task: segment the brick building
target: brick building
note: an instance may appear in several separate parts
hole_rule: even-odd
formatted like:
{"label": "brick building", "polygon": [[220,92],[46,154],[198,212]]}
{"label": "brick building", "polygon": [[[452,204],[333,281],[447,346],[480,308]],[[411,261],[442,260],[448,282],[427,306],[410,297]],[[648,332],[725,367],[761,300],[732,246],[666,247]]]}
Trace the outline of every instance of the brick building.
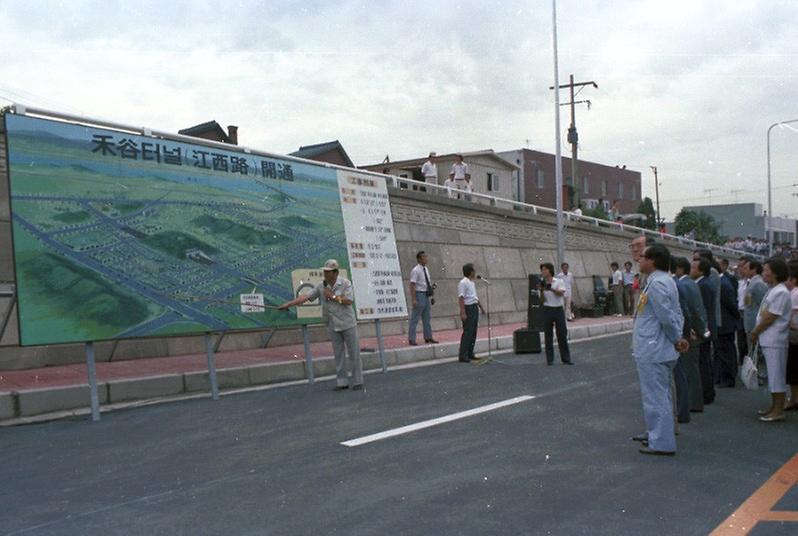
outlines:
{"label": "brick building", "polygon": [[[579,180],[574,181],[571,176],[571,159],[563,155],[563,205],[566,210],[576,207],[578,202],[587,208],[592,208],[601,202],[607,211],[615,200],[619,200],[621,213],[631,213],[636,211],[641,200],[641,173],[616,166],[610,166],[582,160],[578,160]],[[511,163],[519,166],[519,181],[520,197],[524,202],[545,207],[556,208],[555,173],[555,155],[525,148],[516,150],[498,152],[497,154]]]}

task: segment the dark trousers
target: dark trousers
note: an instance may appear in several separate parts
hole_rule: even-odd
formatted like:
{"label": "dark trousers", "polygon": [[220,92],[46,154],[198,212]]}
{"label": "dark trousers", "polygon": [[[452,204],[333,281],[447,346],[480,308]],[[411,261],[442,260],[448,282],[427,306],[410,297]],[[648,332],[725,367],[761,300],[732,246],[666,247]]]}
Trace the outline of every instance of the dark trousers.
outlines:
{"label": "dark trousers", "polygon": [[691,344],[689,349],[686,353],[680,354],[679,359],[683,369],[686,373],[688,382],[689,396],[689,410],[697,412],[703,411],[704,407],[703,392],[699,362],[699,345]]}
{"label": "dark trousers", "polygon": [[712,342],[703,342],[699,347],[699,366],[704,404],[710,404],[714,402],[715,395],[712,360]]}
{"label": "dark trousers", "polygon": [[475,358],[474,349],[477,336],[477,332],[479,316],[479,304],[465,305],[466,319],[463,325],[463,331],[460,342],[459,351],[459,361],[468,361]]}
{"label": "dark trousers", "polygon": [[737,342],[738,360],[738,364],[741,364],[745,357],[748,353],[748,338],[747,333],[743,330],[738,330],[736,334],[737,334]]}
{"label": "dark trousers", "polygon": [[717,353],[715,355],[714,368],[715,376],[714,374],[715,383],[725,386],[734,386],[737,373],[737,355],[735,345],[735,333],[728,333],[719,335],[716,342]]}
{"label": "dark trousers", "polygon": [[561,359],[563,363],[570,362],[571,359],[567,339],[567,326],[563,307],[553,307],[543,306],[543,314],[545,338],[545,349],[547,362],[552,363],[554,359],[553,338],[553,331],[556,329],[559,350]]}
{"label": "dark trousers", "polygon": [[676,410],[678,422],[685,423],[690,422],[690,410],[689,387],[687,374],[682,357],[681,353],[673,371],[676,394]]}

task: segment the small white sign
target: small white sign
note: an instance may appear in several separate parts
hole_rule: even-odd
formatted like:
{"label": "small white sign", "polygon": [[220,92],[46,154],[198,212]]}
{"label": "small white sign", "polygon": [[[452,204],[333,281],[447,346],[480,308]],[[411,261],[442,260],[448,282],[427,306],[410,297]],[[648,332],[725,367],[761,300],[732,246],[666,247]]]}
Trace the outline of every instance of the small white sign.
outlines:
{"label": "small white sign", "polygon": [[265,311],[264,303],[264,294],[240,294],[241,312],[244,313],[260,313]]}

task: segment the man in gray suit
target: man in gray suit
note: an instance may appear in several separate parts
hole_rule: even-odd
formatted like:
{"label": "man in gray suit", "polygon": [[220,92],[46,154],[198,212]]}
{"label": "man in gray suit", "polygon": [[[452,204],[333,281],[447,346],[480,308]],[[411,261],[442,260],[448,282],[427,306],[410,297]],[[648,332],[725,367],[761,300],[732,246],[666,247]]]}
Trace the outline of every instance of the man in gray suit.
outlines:
{"label": "man in gray suit", "polygon": [[756,324],[756,319],[761,303],[768,291],[768,287],[762,277],[763,265],[757,260],[751,259],[746,265],[747,272],[746,276],[749,280],[744,297],[743,323],[748,339],[749,349],[751,346],[751,339],[750,334]]}
{"label": "man in gray suit", "polygon": [[699,346],[706,336],[707,330],[707,321],[699,287],[689,276],[691,266],[689,261],[683,257],[675,257],[673,263],[674,273],[680,297],[680,303],[685,318],[683,336],[690,342],[689,349],[679,355],[679,362],[687,377],[689,412],[703,412],[704,406],[703,393],[699,365]]}

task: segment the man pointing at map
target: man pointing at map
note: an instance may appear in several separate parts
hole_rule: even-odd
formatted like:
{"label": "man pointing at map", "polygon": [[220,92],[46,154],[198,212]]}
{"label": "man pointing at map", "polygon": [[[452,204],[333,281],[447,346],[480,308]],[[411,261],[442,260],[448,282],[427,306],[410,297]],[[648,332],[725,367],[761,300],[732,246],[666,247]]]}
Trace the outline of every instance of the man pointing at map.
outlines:
{"label": "man pointing at map", "polygon": [[[338,262],[334,259],[329,259],[323,267],[324,281],[306,294],[279,306],[279,310],[286,310],[290,307],[303,304],[307,301],[319,298],[322,306],[323,318],[327,325],[334,351],[336,371],[336,390],[348,389],[351,385],[353,390],[363,389],[362,362],[359,355],[359,343],[355,313],[353,307],[353,289],[350,281],[340,276]],[[348,362],[345,357],[345,350],[349,357]]]}

